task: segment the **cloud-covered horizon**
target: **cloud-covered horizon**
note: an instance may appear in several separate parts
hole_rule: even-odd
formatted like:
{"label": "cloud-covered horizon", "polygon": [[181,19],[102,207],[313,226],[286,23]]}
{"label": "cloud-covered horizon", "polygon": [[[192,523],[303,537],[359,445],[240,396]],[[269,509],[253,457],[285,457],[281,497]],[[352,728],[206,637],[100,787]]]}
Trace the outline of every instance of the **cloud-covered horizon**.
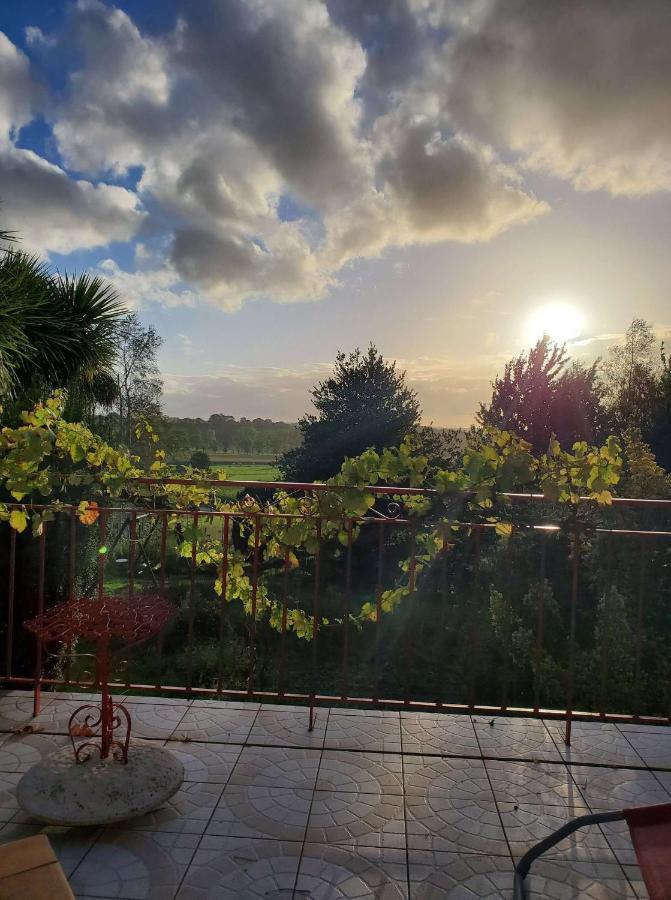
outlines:
{"label": "cloud-covered horizon", "polygon": [[[49,34],[28,22],[22,47],[0,32],[0,198],[3,222],[21,233],[26,244],[47,256],[100,248],[100,271],[116,284],[130,305],[192,306],[203,300],[230,311],[259,296],[281,304],[315,300],[327,295],[348,263],[385,254],[392,248],[453,242],[477,244],[549,213],[550,201],[531,190],[531,175],[551,175],[577,190],[635,197],[671,190],[671,122],[667,110],[671,67],[671,7],[666,0],[648,0],[645,9],[611,0],[564,0],[562,4],[522,0],[371,0],[365,4],[348,0],[205,0],[178,3],[178,16],[162,29],[143,30],[123,9],[100,0],[69,2],[63,23]],[[49,130],[42,148],[25,146],[21,131],[37,121]],[[111,242],[130,246],[122,262],[105,250]],[[58,80],[46,75],[59,66]]]}

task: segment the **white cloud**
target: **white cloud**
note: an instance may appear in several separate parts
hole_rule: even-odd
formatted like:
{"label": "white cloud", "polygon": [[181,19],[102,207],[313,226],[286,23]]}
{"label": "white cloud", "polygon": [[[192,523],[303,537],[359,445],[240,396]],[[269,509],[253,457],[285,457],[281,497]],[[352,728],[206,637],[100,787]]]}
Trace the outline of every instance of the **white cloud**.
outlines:
{"label": "white cloud", "polygon": [[159,304],[167,307],[194,306],[197,301],[197,295],[184,286],[172,266],[166,265],[159,269],[139,270],[133,273],[122,270],[114,259],[106,258],[98,264],[99,273],[116,288],[119,295],[130,308],[139,308],[154,304]]}
{"label": "white cloud", "polygon": [[605,189],[615,194],[641,195],[671,188],[671,117],[669,113],[669,86],[671,82],[671,4],[666,0],[646,0],[638,3],[619,0],[563,0],[557,3],[534,0],[496,0],[474,30],[467,30],[453,42],[444,70],[443,90],[446,109],[461,126],[487,140],[517,152],[528,167],[570,180],[580,191]]}
{"label": "white cloud", "polygon": [[[159,259],[138,248],[135,274],[116,269],[112,276],[142,302],[193,303],[199,297],[230,311],[261,295],[282,303],[319,299],[336,283],[339,270],[353,259],[379,255],[392,247],[452,241],[482,242],[547,213],[550,207],[524,184],[528,169],[551,172],[583,189],[638,194],[671,188],[671,121],[667,111],[671,66],[671,7],[666,0],[647,0],[644,15],[639,5],[602,0],[545,3],[534,0],[374,0],[362,5],[343,0],[202,0],[178,3],[178,19],[162,31],[143,32],[127,13],[100,0],[78,0],[70,6],[62,29],[48,35],[29,25],[26,42],[65,67],[64,87],[45,107],[64,166],[55,166],[16,146],[17,130],[33,117],[41,99],[27,57],[0,34],[0,132],[5,134],[0,191],[4,216],[40,249],[63,252],[131,238],[142,223],[142,242],[163,248]],[[104,183],[127,175],[134,166],[141,172],[133,190]]]}
{"label": "white cloud", "polygon": [[10,145],[0,149],[0,194],[4,222],[21,237],[24,246],[42,253],[53,251],[66,254],[78,249],[105,245],[113,241],[127,241],[133,236],[143,219],[138,198],[134,193],[123,188],[69,177],[64,170],[48,162],[30,150],[20,149]]}

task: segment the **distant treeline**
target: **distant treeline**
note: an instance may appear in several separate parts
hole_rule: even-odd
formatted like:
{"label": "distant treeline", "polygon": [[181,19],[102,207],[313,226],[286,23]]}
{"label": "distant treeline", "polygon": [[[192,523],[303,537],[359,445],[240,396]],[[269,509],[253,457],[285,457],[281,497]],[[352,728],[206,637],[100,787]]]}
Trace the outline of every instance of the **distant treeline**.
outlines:
{"label": "distant treeline", "polygon": [[221,414],[212,414],[209,419],[165,417],[161,423],[162,437],[173,453],[186,450],[201,449],[208,451],[236,452],[243,454],[281,454],[294,447],[300,442],[300,436],[294,423],[279,422],[260,418],[250,419],[243,417],[237,419],[232,416]]}

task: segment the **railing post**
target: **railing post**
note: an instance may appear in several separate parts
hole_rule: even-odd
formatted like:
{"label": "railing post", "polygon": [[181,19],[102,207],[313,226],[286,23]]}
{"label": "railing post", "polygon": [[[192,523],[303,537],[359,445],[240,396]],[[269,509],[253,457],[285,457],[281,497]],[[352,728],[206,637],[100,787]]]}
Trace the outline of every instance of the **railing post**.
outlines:
{"label": "railing post", "polygon": [[[38,585],[37,610],[37,616],[44,614],[45,583],[46,545],[46,535],[47,523],[43,523],[39,539]],[[36,650],[35,675],[33,706],[33,717],[39,714],[41,706],[41,690],[42,668],[43,644],[42,638],[38,636]]]}
{"label": "railing post", "polygon": [[537,715],[540,710],[540,696],[544,621],[545,590],[546,572],[547,540],[547,533],[543,530],[541,542],[540,573],[540,589],[538,593],[537,626],[536,633],[534,687],[534,711]]}
{"label": "railing post", "polygon": [[572,556],[572,565],[570,615],[569,650],[567,680],[565,735],[565,743],[568,747],[571,742],[573,707],[573,687],[575,656],[576,622],[577,608],[580,552],[580,523],[576,522],[573,525]]}
{"label": "railing post", "polygon": [[320,572],[321,558],[321,518],[318,518],[316,524],[316,534],[317,546],[315,554],[315,579],[313,599],[312,647],[312,679],[310,700],[309,723],[309,732],[313,731],[316,719],[315,712],[316,683],[317,675],[317,643],[319,627]]}

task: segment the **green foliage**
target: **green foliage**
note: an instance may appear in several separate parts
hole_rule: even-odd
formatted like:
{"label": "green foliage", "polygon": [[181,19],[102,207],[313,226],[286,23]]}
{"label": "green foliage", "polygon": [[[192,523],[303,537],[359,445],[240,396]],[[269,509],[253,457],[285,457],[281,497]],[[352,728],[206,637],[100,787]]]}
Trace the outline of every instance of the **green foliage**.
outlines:
{"label": "green foliage", "polygon": [[506,364],[503,375],[495,378],[490,404],[481,404],[476,420],[482,425],[496,427],[513,432],[528,441],[535,453],[545,452],[552,437],[563,447],[569,448],[577,441],[595,441],[602,435],[604,423],[603,390],[598,381],[597,362],[588,368],[577,362],[570,363],[565,347],[551,344],[545,336],[526,354],[521,354]]}
{"label": "green foliage", "polygon": [[[492,514],[497,496],[501,491],[542,489],[548,499],[577,506],[583,493],[598,503],[608,503],[623,466],[619,442],[612,436],[600,449],[577,443],[570,453],[553,441],[547,454],[534,458],[527,443],[509,433],[490,428],[478,446],[465,450],[461,468],[430,473],[427,457],[416,455],[412,438],[407,438],[397,448],[371,449],[344,462],[339,473],[327,482],[329,490],[309,492],[299,497],[279,490],[267,503],[249,496],[230,502],[194,470],[188,470],[189,483],[145,485],[135,480],[146,474],[162,480],[173,476],[151,423],[139,422],[135,436],[152,448],[153,461],[145,473],[139,457],[111,447],[82,424],[67,422],[63,417],[64,394],[58,393],[22,416],[24,425],[0,430],[0,486],[19,506],[1,505],[0,514],[18,531],[25,529],[29,518],[34,533],[39,533],[47,517],[66,505],[76,491],[79,497],[78,516],[83,525],[96,522],[98,507],[113,498],[136,506],[146,504],[173,510],[194,510],[193,517],[185,527],[185,516],[168,516],[179,555],[196,565],[215,569],[215,592],[229,601],[239,601],[246,612],[268,618],[271,627],[280,629],[282,608],[263,582],[254,587],[251,570],[256,552],[265,566],[298,566],[299,556],[313,557],[331,542],[341,546],[359,537],[359,524],[376,505],[376,496],[368,487],[380,483],[421,488],[423,493],[395,496],[401,512],[415,522],[416,552],[413,559],[401,561],[399,584],[381,596],[382,612],[389,613],[414,591],[418,577],[464,534],[451,520],[447,507],[456,492],[504,538],[511,532],[509,524]],[[221,537],[208,510],[232,513],[241,539],[224,557]],[[301,609],[288,610],[288,629],[309,640],[316,623]],[[377,618],[376,605],[366,600],[351,620],[357,624]],[[30,501],[50,500],[52,509],[32,513]],[[322,618],[319,628],[330,624]]]}
{"label": "green foliage", "polygon": [[405,384],[405,373],[398,372],[394,363],[386,362],[372,343],[365,353],[358,348],[350,354],[338,353],[332,375],[317,385],[311,392],[317,415],[308,415],[299,420],[298,427],[302,440],[302,444],[280,457],[279,466],[285,480],[306,482],[328,478],[339,471],[344,457],[356,458],[370,448],[380,451],[386,447],[397,445],[419,425],[420,409],[416,394]]}
{"label": "green foliage", "polygon": [[211,460],[209,456],[205,451],[197,450],[192,453],[190,460],[190,465],[195,468],[199,469],[208,470],[211,466]]}

